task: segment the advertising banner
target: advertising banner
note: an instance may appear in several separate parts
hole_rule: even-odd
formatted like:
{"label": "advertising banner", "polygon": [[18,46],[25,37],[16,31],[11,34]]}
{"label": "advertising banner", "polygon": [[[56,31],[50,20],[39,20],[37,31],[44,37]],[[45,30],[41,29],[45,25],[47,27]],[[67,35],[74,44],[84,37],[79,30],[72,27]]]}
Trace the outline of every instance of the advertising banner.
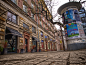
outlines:
{"label": "advertising banner", "polygon": [[69,23],[73,22],[74,18],[73,9],[71,9],[69,10],[64,13],[65,18],[65,22],[66,21]]}
{"label": "advertising banner", "polygon": [[81,22],[79,14],[77,10],[74,10],[74,14],[76,22]]}
{"label": "advertising banner", "polygon": [[77,24],[73,23],[68,24],[66,25],[67,31],[68,38],[69,37],[73,37],[74,39],[74,36],[79,36],[79,34]]}
{"label": "advertising banner", "polygon": [[82,24],[83,23],[77,23],[77,25],[79,32],[80,37],[84,37],[85,35],[84,30]]}
{"label": "advertising banner", "polygon": [[79,14],[78,10],[73,9],[69,9],[71,10],[68,10],[62,14],[63,20],[65,25],[66,24],[76,22],[82,22],[80,17]]}

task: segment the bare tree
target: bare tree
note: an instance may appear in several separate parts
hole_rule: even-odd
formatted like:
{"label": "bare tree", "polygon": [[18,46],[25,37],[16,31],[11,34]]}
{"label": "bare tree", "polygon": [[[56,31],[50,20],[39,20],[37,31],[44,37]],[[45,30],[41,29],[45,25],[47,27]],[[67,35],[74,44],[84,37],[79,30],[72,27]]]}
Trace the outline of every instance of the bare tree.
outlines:
{"label": "bare tree", "polygon": [[[57,6],[59,2],[57,0],[44,0],[45,1],[45,3],[47,6],[51,14],[52,14],[53,17],[53,20],[57,16],[58,13],[56,12],[56,13],[54,13],[55,11],[54,11],[54,6]],[[52,11],[53,10],[53,11]],[[54,14],[53,13],[54,13]]]}

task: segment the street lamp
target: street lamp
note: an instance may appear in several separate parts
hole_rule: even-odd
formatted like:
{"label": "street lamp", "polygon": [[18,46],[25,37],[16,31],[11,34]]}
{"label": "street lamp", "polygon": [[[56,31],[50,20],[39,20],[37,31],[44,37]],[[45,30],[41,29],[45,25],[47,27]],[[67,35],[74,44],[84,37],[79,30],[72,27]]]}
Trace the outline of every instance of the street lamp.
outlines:
{"label": "street lamp", "polygon": [[[39,34],[38,23],[38,16],[37,18],[37,26],[38,36],[38,40],[37,41],[39,45],[39,53],[40,51],[40,45]],[[42,13],[37,13],[37,7],[36,9],[36,13],[35,13],[37,17],[37,14],[41,14]]]}

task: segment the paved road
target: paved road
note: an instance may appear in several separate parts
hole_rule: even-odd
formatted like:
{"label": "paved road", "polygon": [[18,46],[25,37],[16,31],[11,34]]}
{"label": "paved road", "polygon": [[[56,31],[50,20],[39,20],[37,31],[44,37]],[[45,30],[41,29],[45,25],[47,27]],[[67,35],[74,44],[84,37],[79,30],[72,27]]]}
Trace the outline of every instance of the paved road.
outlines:
{"label": "paved road", "polygon": [[60,52],[54,51],[48,52],[44,52],[30,53],[18,54],[4,55],[0,55],[0,65],[86,65],[86,50],[79,50],[77,51],[64,51],[66,52],[62,51]]}

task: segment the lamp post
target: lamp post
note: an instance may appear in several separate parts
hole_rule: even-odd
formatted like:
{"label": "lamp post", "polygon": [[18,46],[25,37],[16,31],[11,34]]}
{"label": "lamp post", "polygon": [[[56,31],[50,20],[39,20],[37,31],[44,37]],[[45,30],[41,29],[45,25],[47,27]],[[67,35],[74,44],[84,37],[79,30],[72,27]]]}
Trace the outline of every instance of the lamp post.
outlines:
{"label": "lamp post", "polygon": [[[40,51],[40,45],[39,34],[38,23],[38,16],[37,18],[37,29],[38,33],[37,31],[38,35],[38,39],[37,42],[39,45],[39,53]],[[37,17],[37,14],[42,14],[37,12],[37,7],[36,9],[36,13],[35,13]]]}
{"label": "lamp post", "polygon": [[37,19],[37,25],[38,35],[38,39],[39,49],[39,53],[40,51],[40,45],[39,34],[38,23],[38,16]]}
{"label": "lamp post", "polygon": [[[37,18],[37,29],[38,33],[37,31],[38,35],[38,39],[37,42],[39,45],[39,53],[40,51],[40,46],[39,35],[38,23],[38,16]],[[39,13],[35,13],[37,17],[37,14],[41,14]]]}

